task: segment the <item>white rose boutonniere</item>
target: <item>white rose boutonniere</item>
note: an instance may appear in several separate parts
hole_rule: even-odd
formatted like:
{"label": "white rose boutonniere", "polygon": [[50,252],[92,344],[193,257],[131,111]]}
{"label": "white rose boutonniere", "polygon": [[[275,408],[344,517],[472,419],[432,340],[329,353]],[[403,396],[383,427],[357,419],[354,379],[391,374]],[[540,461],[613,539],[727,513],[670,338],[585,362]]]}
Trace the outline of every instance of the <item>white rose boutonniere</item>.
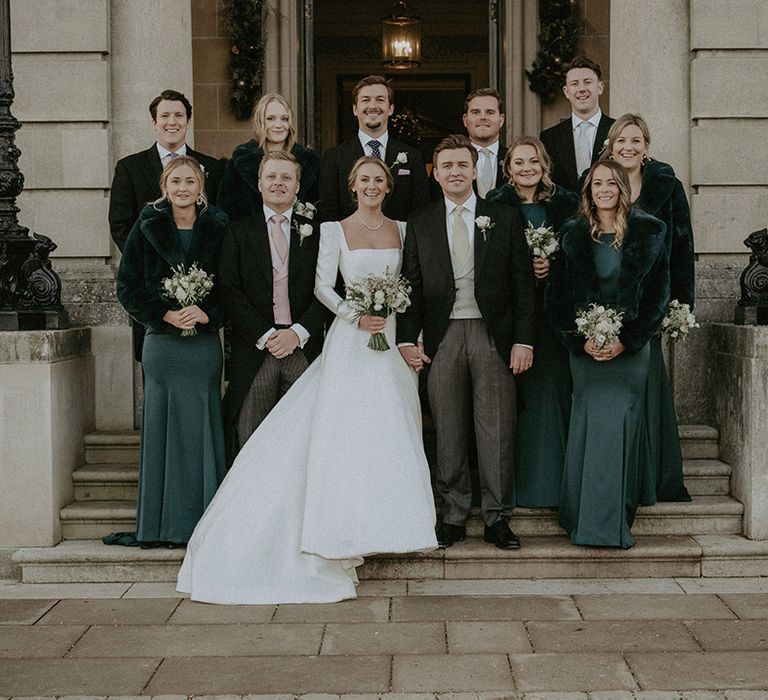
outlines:
{"label": "white rose boutonniere", "polygon": [[301,246],[306,238],[310,236],[315,232],[311,224],[306,223],[298,226],[297,228],[300,239],[299,245]]}
{"label": "white rose boutonniere", "polygon": [[399,165],[404,165],[408,163],[408,157],[406,152],[399,152],[396,157],[395,160],[390,167],[393,168]]}
{"label": "white rose boutonniere", "polygon": [[199,166],[204,178],[207,179],[208,177],[208,172],[202,163],[199,163]]}
{"label": "white rose boutonniere", "polygon": [[296,199],[293,204],[293,209],[294,213],[298,215],[308,219],[313,219],[316,212],[316,207],[312,204],[308,202],[307,203],[303,203]]}
{"label": "white rose boutonniere", "polygon": [[489,216],[479,216],[475,219],[475,223],[482,233],[484,242],[487,241],[487,235],[490,230],[495,227],[495,222],[493,222]]}

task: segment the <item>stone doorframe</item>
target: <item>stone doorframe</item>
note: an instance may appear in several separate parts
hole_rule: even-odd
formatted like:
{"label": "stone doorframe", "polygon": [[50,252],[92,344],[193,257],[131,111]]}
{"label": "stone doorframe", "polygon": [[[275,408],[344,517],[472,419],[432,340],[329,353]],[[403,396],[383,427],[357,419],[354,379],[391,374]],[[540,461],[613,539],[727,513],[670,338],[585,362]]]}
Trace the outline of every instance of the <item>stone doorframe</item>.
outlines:
{"label": "stone doorframe", "polygon": [[[489,84],[497,86],[502,95],[507,117],[507,141],[513,133],[540,133],[541,109],[539,97],[528,88],[524,70],[535,59],[538,28],[538,0],[522,0],[512,3],[489,0],[489,31],[491,49],[496,55],[490,57]],[[313,143],[313,121],[306,116],[312,111],[307,107],[313,103],[314,81],[312,73],[308,68],[314,52],[313,45],[312,18],[314,0],[269,0],[266,4],[264,29],[265,57],[264,92],[277,92],[285,96],[294,107],[301,130],[299,137],[302,142]]]}

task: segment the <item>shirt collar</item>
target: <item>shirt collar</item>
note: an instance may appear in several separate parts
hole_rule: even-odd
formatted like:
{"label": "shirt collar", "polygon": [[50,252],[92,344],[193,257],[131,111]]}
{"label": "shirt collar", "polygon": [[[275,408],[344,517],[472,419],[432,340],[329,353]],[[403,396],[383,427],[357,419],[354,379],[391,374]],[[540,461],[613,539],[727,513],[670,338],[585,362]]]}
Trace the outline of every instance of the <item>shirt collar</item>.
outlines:
{"label": "shirt collar", "polygon": [[598,127],[602,116],[602,111],[598,108],[597,112],[591,117],[587,120],[583,120],[579,117],[572,113],[571,120],[572,126],[574,132],[583,121],[587,121],[593,125],[596,129]]}
{"label": "shirt collar", "polygon": [[[269,221],[272,216],[278,214],[264,203],[263,205],[263,210],[265,218],[265,221]],[[291,222],[293,210],[290,208],[286,211],[282,215],[286,217],[288,223],[290,224]]]}
{"label": "shirt collar", "polygon": [[[477,197],[473,191],[472,191],[466,201],[460,204],[466,210],[473,213],[476,209]],[[455,209],[459,205],[446,197],[444,197],[447,215],[451,215]]]}
{"label": "shirt collar", "polygon": [[187,148],[186,144],[182,144],[176,151],[170,151],[165,148],[158,143],[156,143],[157,150],[162,161],[169,155],[174,152],[180,156],[186,156]]}
{"label": "shirt collar", "polygon": [[489,150],[494,158],[498,158],[499,146],[499,140],[490,145],[486,146],[481,146],[473,142],[472,141],[472,145],[478,152],[482,149],[486,148],[485,149]]}
{"label": "shirt collar", "polygon": [[[365,147],[367,147],[368,142],[375,139],[360,129],[358,132],[358,137],[362,146],[363,146],[365,153]],[[381,145],[382,156],[386,150],[387,145],[388,141],[388,131],[385,131],[383,134],[374,140],[378,140]]]}

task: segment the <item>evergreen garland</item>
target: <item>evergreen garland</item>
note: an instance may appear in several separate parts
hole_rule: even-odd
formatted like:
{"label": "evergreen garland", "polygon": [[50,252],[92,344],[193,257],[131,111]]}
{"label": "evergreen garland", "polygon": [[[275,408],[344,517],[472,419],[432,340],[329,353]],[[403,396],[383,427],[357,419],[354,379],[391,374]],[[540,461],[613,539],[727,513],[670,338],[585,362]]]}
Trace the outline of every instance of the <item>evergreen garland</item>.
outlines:
{"label": "evergreen garland", "polygon": [[531,69],[526,71],[531,90],[538,94],[544,104],[550,103],[556,95],[560,94],[565,80],[563,66],[575,57],[577,49],[577,39],[582,27],[576,0],[539,0],[540,31],[538,37],[538,52]]}
{"label": "evergreen garland", "polygon": [[238,120],[246,120],[250,118],[255,104],[262,92],[263,68],[262,18],[263,0],[229,0],[227,20],[231,43],[229,58],[230,83],[230,105]]}

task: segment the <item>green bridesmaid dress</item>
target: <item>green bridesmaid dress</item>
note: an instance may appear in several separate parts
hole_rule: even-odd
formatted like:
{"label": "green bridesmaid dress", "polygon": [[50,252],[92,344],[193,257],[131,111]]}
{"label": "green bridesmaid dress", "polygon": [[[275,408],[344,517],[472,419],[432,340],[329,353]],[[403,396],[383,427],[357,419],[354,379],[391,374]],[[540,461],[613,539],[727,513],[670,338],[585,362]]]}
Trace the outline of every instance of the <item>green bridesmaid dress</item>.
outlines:
{"label": "green bridesmaid dress", "polygon": [[[166,333],[148,330],[143,348],[144,394],[140,454],[138,507],[136,539],[140,542],[186,543],[226,473],[220,392],[223,359],[218,333],[205,331],[199,325],[197,335],[184,337],[171,329]],[[193,230],[182,230],[178,233],[185,252],[189,250]]]}
{"label": "green bridesmaid dress", "polygon": [[[536,311],[536,334],[533,367],[517,377],[518,409],[515,444],[515,484],[517,505],[525,507],[558,507],[566,448],[571,398],[571,381],[568,352],[556,337],[545,314],[543,302],[545,280],[537,280]],[[535,227],[547,224],[545,205],[536,203],[519,203],[524,219]]]}
{"label": "green bridesmaid dress", "polygon": [[[648,449],[644,405],[650,365],[650,343],[634,354],[625,351],[613,360],[598,363],[587,355],[569,355],[573,385],[573,399],[559,513],[560,524],[569,534],[573,544],[629,548],[635,543],[630,531],[639,502],[645,502],[647,486],[643,469],[648,463]],[[592,242],[596,272],[600,282],[600,300],[610,307],[617,294],[622,252],[612,246],[613,235],[603,235],[600,242]]]}

